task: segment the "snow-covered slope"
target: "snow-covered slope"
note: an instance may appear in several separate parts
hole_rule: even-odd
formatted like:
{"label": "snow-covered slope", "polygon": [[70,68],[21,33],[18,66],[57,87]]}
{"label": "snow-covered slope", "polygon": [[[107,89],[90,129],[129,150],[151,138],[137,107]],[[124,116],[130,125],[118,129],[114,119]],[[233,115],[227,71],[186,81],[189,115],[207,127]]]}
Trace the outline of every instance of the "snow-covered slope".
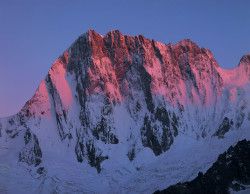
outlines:
{"label": "snow-covered slope", "polygon": [[213,165],[205,174],[201,173],[193,180],[191,182],[179,183],[168,188],[162,191],[154,192],[160,194],[160,193],[169,194],[177,193],[180,194],[190,194],[197,193],[208,194],[215,193],[213,194],[230,193],[246,193],[246,194],[250,192],[250,184],[249,186],[250,178],[250,141],[243,140],[238,142],[236,146],[232,147],[231,145],[227,151],[222,154],[220,154],[217,160]]}
{"label": "snow-covered slope", "polygon": [[104,37],[91,29],[75,41],[52,66],[48,74],[41,83],[31,100],[29,100],[18,114],[0,120],[0,192],[12,193],[16,191],[31,193],[39,192],[44,193],[56,191],[60,193],[75,192],[135,192],[143,192],[150,193],[181,181],[187,181],[196,176],[199,171],[204,171],[210,167],[220,153],[224,152],[230,145],[236,144],[240,139],[250,139],[250,110],[249,106],[250,98],[250,54],[243,56],[238,66],[232,70],[224,70],[220,68],[209,50],[199,47],[190,40],[183,40],[175,45],[170,44],[166,45],[153,40],[149,40],[142,36],[125,36],[118,31],[111,31]]}

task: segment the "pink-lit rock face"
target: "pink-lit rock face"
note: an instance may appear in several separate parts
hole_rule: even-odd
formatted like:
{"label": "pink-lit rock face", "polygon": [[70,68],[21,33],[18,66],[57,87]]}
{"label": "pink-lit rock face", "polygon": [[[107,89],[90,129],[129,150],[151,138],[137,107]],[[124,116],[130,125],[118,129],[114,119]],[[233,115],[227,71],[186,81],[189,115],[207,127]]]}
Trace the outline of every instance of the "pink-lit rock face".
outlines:
{"label": "pink-lit rock face", "polygon": [[[224,86],[224,82],[217,70],[218,66],[210,51],[203,48],[201,49],[194,43],[189,40],[184,40],[174,46],[171,44],[166,45],[158,42],[149,40],[141,36],[132,37],[123,35],[118,31],[111,31],[104,37],[93,31],[88,31],[88,43],[90,48],[89,53],[91,63],[86,72],[90,79],[88,90],[88,95],[96,93],[103,93],[109,97],[110,101],[126,99],[126,97],[120,92],[126,90],[123,87],[131,86],[131,94],[136,90],[131,82],[127,77],[132,68],[143,67],[150,76],[150,86],[152,96],[162,95],[168,102],[174,106],[178,103],[183,105],[187,103],[194,103],[203,105],[207,105],[214,102],[220,96],[215,96]],[[126,86],[123,85],[126,79]]]}
{"label": "pink-lit rock face", "polygon": [[[63,115],[63,111],[68,111],[73,102],[71,91],[66,79],[66,71],[68,63],[68,54],[66,50],[63,55],[55,62],[53,64],[51,69],[49,70],[47,78],[50,79],[44,79],[41,83],[35,94],[32,99],[28,101],[22,109],[20,113],[29,117],[41,117],[50,118],[51,114],[50,112],[51,108],[51,102],[55,107],[56,111]],[[57,100],[49,99],[49,93],[53,98],[57,96]],[[54,90],[53,92],[50,90]]]}
{"label": "pink-lit rock face", "polygon": [[21,112],[22,114],[27,116],[30,117],[41,117],[50,118],[50,102],[48,93],[45,81],[43,79],[33,97],[28,101],[22,109]]}
{"label": "pink-lit rock face", "polygon": [[68,111],[73,102],[73,100],[71,90],[68,83],[67,84],[66,75],[66,71],[68,63],[68,55],[67,51],[65,51],[62,57],[61,57],[53,64],[51,69],[49,71],[48,75],[50,78],[53,85],[53,88],[55,88],[58,95],[62,104],[61,105],[63,109]]}
{"label": "pink-lit rock face", "polygon": [[[220,68],[212,55],[211,51],[198,47],[195,43],[188,39],[180,41],[176,46],[171,44],[166,45],[155,41],[147,39],[143,36],[125,36],[118,31],[111,31],[104,37],[92,30],[90,30],[76,41],[52,66],[48,74],[50,80],[55,93],[54,96],[60,99],[54,105],[59,112],[68,111],[73,103],[72,91],[66,78],[68,71],[72,73],[72,69],[81,69],[80,73],[88,80],[85,84],[85,95],[88,96],[99,94],[107,96],[110,102],[120,102],[128,100],[128,98],[134,98],[134,94],[143,89],[141,78],[131,77],[131,73],[135,71],[140,72],[144,69],[149,76],[146,78],[150,84],[150,92],[153,98],[161,96],[170,104],[174,107],[177,105],[195,104],[199,106],[208,106],[218,102],[222,94],[221,91],[227,86],[232,94],[230,100],[235,101],[235,89],[229,89],[234,86],[249,88],[250,71],[249,70],[249,55],[243,56],[239,65],[234,70],[225,70]],[[23,113],[33,102],[35,107],[39,106],[43,111],[34,109],[33,116],[49,116],[48,112],[50,105],[48,98],[48,88],[43,80],[41,84],[42,92],[39,88],[34,96],[25,106],[22,110]],[[81,56],[76,62],[74,58],[76,53]],[[38,99],[38,91],[42,98]]]}
{"label": "pink-lit rock face", "polygon": [[[161,43],[147,39],[143,36],[125,36],[118,31],[110,31],[105,37],[91,30],[79,37],[54,63],[32,98],[25,105],[19,113],[8,118],[0,119],[0,149],[0,167],[5,157],[7,162],[12,161],[5,169],[15,169],[12,176],[7,176],[12,180],[17,181],[9,185],[0,181],[0,185],[6,185],[10,188],[21,182],[15,170],[22,168],[20,177],[32,177],[28,184],[35,188],[32,193],[40,192],[51,193],[50,186],[52,182],[55,191],[68,193],[86,191],[96,193],[120,191],[124,193],[138,192],[143,193],[152,193],[159,188],[159,184],[165,187],[166,179],[171,182],[189,179],[202,170],[206,171],[218,155],[241,139],[246,138],[250,139],[249,127],[250,123],[250,109],[249,105],[250,93],[250,55],[243,56],[238,66],[232,70],[221,69],[212,55],[211,51],[198,47],[193,41],[186,39],[175,45]],[[4,170],[1,175],[6,176]],[[35,179],[37,184],[33,185]]]}
{"label": "pink-lit rock face", "polygon": [[91,78],[91,91],[88,92],[90,95],[92,91],[101,90],[109,97],[111,101],[125,99],[126,97],[120,92],[125,90],[122,85],[126,79],[126,87],[133,84],[126,77],[129,69],[137,65],[142,65],[150,76],[150,86],[152,96],[162,95],[168,102],[174,106],[177,102],[183,105],[191,103],[203,105],[213,104],[218,101],[221,96],[221,92],[224,87],[228,87],[232,85],[242,86],[249,82],[249,66],[243,65],[249,63],[249,59],[245,55],[242,59],[240,65],[233,70],[222,70],[218,65],[211,52],[203,48],[200,49],[196,44],[189,40],[183,40],[174,46],[171,44],[166,45],[158,42],[149,40],[141,36],[132,37],[123,35],[118,31],[111,31],[104,37],[93,31],[89,31],[89,40],[91,49],[91,55],[93,62],[88,71]]}

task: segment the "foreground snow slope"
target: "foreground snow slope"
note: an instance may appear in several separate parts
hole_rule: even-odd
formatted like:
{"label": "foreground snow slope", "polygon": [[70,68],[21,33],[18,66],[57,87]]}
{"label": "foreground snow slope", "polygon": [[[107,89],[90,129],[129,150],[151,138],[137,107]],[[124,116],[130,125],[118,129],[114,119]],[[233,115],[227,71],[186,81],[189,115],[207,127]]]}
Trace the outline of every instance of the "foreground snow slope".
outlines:
{"label": "foreground snow slope", "polygon": [[205,172],[215,161],[218,155],[242,139],[249,139],[250,113],[250,55],[243,56],[238,66],[232,70],[224,70],[220,68],[209,50],[199,47],[190,40],[183,40],[175,45],[170,44],[166,45],[140,36],[131,37],[122,35],[119,31],[111,31],[104,37],[91,30],[79,37],[52,66],[47,76],[41,83],[33,97],[29,100],[18,114],[0,120],[0,192],[7,193],[13,193],[20,191],[27,193],[41,192],[46,193],[55,191],[60,193],[75,192],[143,192],[150,193],[181,181],[188,181],[195,177],[199,171]]}
{"label": "foreground snow slope", "polygon": [[218,158],[211,168],[204,174],[201,171],[195,179],[190,182],[181,183],[171,186],[164,190],[155,192],[156,193],[174,194],[172,193],[184,194],[201,193],[206,194],[215,193],[213,194],[230,193],[238,193],[236,192],[245,193],[249,193],[250,189],[250,162],[249,164],[250,158],[250,141],[243,140],[238,142],[236,146],[232,147],[232,146],[225,152],[222,154],[220,154]]}

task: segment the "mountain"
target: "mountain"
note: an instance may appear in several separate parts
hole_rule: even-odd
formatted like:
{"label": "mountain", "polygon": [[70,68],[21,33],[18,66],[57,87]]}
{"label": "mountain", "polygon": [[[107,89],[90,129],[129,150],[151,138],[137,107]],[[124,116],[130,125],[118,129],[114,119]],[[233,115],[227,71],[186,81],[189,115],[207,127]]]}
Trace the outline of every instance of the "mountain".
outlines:
{"label": "mountain", "polygon": [[168,188],[168,189],[161,191],[154,192],[157,193],[165,193],[165,194],[169,193],[174,194],[172,193],[184,194],[191,193],[189,194],[196,193],[201,193],[205,194],[218,193],[218,194],[225,193],[229,193],[229,191],[238,191],[242,190],[247,192],[245,193],[249,193],[250,189],[250,162],[249,164],[250,158],[250,141],[243,140],[239,141],[235,147],[230,146],[227,152],[220,155],[217,160],[213,165],[204,175],[200,172],[197,178],[190,182],[183,183],[179,183],[175,185]]}
{"label": "mountain", "polygon": [[29,193],[50,193],[54,192],[63,193],[95,192],[100,193],[120,192],[125,193],[151,193],[177,183],[193,180],[199,171],[205,173],[216,160],[218,156],[240,140],[250,138],[249,128],[250,124],[250,54],[243,56],[238,66],[232,70],[225,70],[220,68],[210,51],[199,47],[189,39],[183,40],[175,45],[170,44],[166,45],[146,38],[141,35],[133,37],[123,35],[117,30],[111,31],[104,37],[92,30],[90,30],[78,38],[53,64],[47,75],[40,84],[34,95],[17,114],[0,120],[0,193],[14,193],[18,192]]}

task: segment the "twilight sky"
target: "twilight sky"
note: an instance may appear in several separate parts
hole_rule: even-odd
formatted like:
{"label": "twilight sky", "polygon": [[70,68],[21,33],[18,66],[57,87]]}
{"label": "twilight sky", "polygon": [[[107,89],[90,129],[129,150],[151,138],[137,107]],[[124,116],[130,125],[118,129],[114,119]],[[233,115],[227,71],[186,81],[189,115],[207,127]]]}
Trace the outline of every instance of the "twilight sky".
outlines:
{"label": "twilight sky", "polygon": [[235,1],[231,0],[223,0],[219,1],[203,0],[184,1],[176,0],[159,0],[155,1],[149,0],[139,0],[135,1],[129,0],[118,1],[72,0],[35,1],[33,0],[26,1],[0,0],[0,117],[8,116],[16,113],[20,110],[27,100],[31,98],[41,81],[46,75],[52,64],[73,42],[80,35],[89,29],[93,29],[100,34],[105,35],[108,31],[116,29],[120,30],[123,34],[132,36],[142,34],[147,38],[152,39],[167,44],[170,42],[174,44],[185,38],[189,38],[201,47],[204,47],[211,50],[216,60],[222,68],[231,69],[237,66],[242,55],[250,52],[250,0]]}

